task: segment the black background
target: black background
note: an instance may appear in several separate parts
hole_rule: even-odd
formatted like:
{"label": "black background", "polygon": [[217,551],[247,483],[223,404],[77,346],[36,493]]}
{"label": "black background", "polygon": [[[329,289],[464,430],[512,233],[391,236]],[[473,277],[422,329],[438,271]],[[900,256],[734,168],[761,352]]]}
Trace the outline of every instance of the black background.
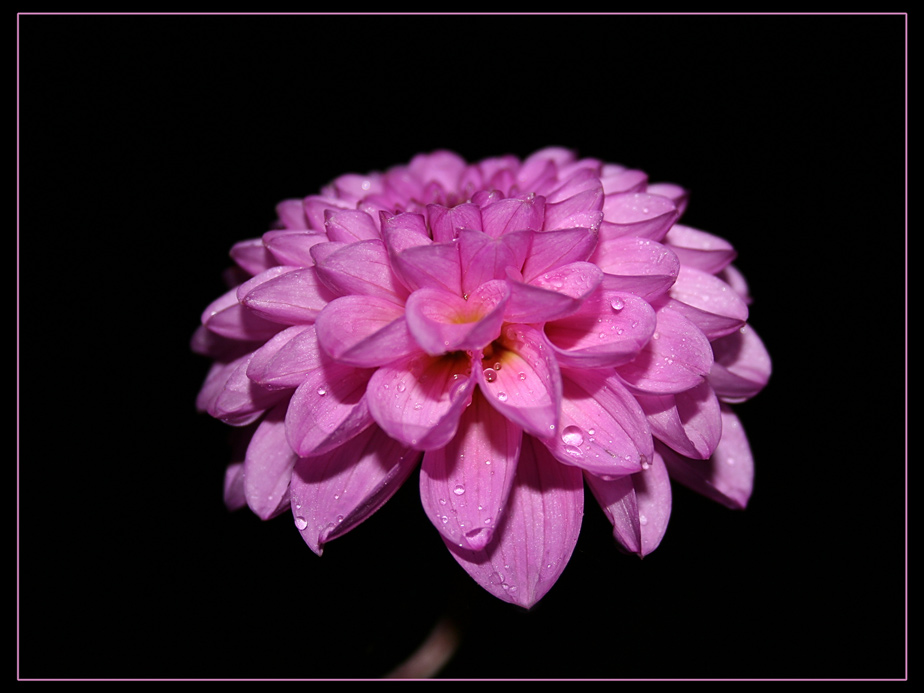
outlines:
{"label": "black background", "polygon": [[[408,656],[447,609],[463,627],[462,645],[441,676],[450,678],[903,678],[906,674],[906,375],[905,16],[40,16],[19,16],[18,401],[18,676],[31,678],[377,678]],[[314,556],[285,516],[264,523],[246,511],[227,513],[220,497],[231,429],[194,411],[193,401],[209,364],[187,348],[203,307],[220,294],[230,245],[266,231],[279,199],[309,195],[340,173],[383,170],[424,151],[448,147],[470,160],[509,152],[522,157],[552,143],[649,172],[651,180],[678,182],[692,191],[684,222],[730,239],[752,290],[751,320],[774,358],[774,378],[759,397],[739,407],[756,459],[756,487],[748,510],[736,513],[678,487],[669,529],[659,549],[642,561],[616,551],[608,523],[588,495],[582,534],[569,566],[551,592],[530,612],[496,600],[472,582],[452,560],[419,505],[415,477],[372,519]]]}

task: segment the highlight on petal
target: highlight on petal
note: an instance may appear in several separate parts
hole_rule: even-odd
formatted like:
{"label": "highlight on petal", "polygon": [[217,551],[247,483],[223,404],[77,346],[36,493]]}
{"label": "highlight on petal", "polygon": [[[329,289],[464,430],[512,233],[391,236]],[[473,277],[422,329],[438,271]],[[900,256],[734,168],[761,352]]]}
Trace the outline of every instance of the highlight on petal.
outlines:
{"label": "highlight on petal", "polygon": [[326,543],[345,534],[363,522],[380,508],[399,488],[417,465],[421,453],[410,450],[388,436],[377,427],[372,426],[340,447],[324,455],[299,459],[294,468],[290,486],[291,507],[296,527],[309,547],[320,556]]}
{"label": "highlight on petal", "polygon": [[243,490],[247,505],[261,519],[267,520],[288,509],[290,505],[289,492],[289,484],[292,470],[298,457],[286,441],[285,421],[287,402],[283,401],[275,406],[258,425],[247,448],[243,469]]}
{"label": "highlight on petal", "polygon": [[323,350],[338,362],[363,368],[383,365],[415,352],[419,349],[408,330],[404,315],[404,308],[390,300],[373,296],[350,295],[335,299],[319,314],[316,322],[317,336]]}
{"label": "highlight on petal", "polygon": [[540,442],[528,436],[524,436],[514,484],[509,497],[506,511],[490,543],[480,551],[467,550],[443,538],[454,558],[478,584],[495,596],[505,601],[529,608],[541,599],[557,581],[569,561],[577,541],[583,516],[584,500],[582,472],[577,468],[559,464]]}
{"label": "highlight on petal", "polygon": [[496,412],[485,400],[481,393],[476,392],[461,416],[457,434],[444,446],[429,450],[424,456],[420,476],[421,499],[426,513],[446,541],[473,551],[481,550],[489,543],[503,515],[515,474],[521,446],[522,430]]}
{"label": "highlight on petal", "polygon": [[614,537],[627,551],[643,557],[653,551],[660,543],[666,531],[671,512],[672,498],[669,475],[662,456],[656,451],[643,471],[630,475],[611,480],[605,480],[591,474],[585,474],[585,478],[592,493],[613,526]]}
{"label": "highlight on petal", "polygon": [[746,507],[753,488],[754,472],[753,456],[743,428],[738,418],[727,405],[722,405],[722,438],[709,460],[699,460],[682,457],[662,444],[656,445],[666,464],[671,478],[699,493],[733,509],[742,509]]}
{"label": "highlight on petal", "polygon": [[418,354],[379,368],[370,379],[367,391],[367,400],[371,415],[386,433],[409,447],[427,450],[447,445],[456,433],[461,414],[471,401],[474,388],[470,360],[465,354],[457,353],[434,357]]}
{"label": "highlight on petal", "polygon": [[712,342],[715,361],[708,377],[709,382],[723,402],[732,403],[742,402],[754,396],[764,388],[769,380],[772,368],[769,353],[754,329],[749,325],[745,325],[739,330]]}

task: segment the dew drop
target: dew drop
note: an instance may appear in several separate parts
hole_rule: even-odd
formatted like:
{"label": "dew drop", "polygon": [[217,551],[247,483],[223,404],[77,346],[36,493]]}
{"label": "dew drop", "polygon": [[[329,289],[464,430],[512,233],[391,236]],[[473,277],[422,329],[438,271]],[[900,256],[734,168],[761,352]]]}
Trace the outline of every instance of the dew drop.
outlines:
{"label": "dew drop", "polygon": [[645,526],[647,525],[648,521],[647,517],[644,515],[639,514],[639,521],[640,525]]}
{"label": "dew drop", "polygon": [[588,429],[587,433],[592,436],[596,433],[595,429],[591,428],[592,429]]}
{"label": "dew drop", "polygon": [[494,366],[493,367],[494,370],[497,371],[501,370],[502,364],[499,362],[495,362]]}
{"label": "dew drop", "polygon": [[619,298],[616,298],[611,301],[611,306],[612,310],[617,311],[621,310],[626,306],[623,300]]}
{"label": "dew drop", "polygon": [[564,446],[564,451],[569,455],[573,457],[581,457],[583,454],[581,450],[577,447],[569,445]]}
{"label": "dew drop", "polygon": [[396,386],[397,391],[400,392],[405,392],[406,390],[406,386],[403,381]]}
{"label": "dew drop", "polygon": [[446,499],[441,498],[440,497],[439,502],[441,505],[445,505],[447,501],[446,500]]}
{"label": "dew drop", "polygon": [[503,392],[498,392],[497,395],[497,399],[502,402],[506,402],[508,398],[508,397],[507,393]]}
{"label": "dew drop", "polygon": [[327,390],[322,386],[317,387],[317,394],[320,396],[324,396],[327,394]]}
{"label": "dew drop", "polygon": [[494,382],[497,378],[497,373],[495,369],[488,368],[483,371],[483,376],[487,382]]}
{"label": "dew drop", "polygon": [[304,517],[300,516],[296,516],[294,519],[296,527],[301,531],[306,529],[308,525],[307,521]]}
{"label": "dew drop", "polygon": [[458,485],[453,489],[453,493],[458,496],[460,496],[465,493],[465,489],[462,485]]}
{"label": "dew drop", "polygon": [[414,410],[418,411],[422,409],[422,405],[420,402],[416,402],[413,407]]}
{"label": "dew drop", "polygon": [[525,381],[527,377],[526,373],[522,372],[519,372],[518,375],[519,380],[524,381]]}
{"label": "dew drop", "polygon": [[484,524],[489,524],[493,521],[492,520],[491,518],[487,518],[484,520]]}
{"label": "dew drop", "polygon": [[645,455],[641,455],[641,469],[644,470],[650,469],[651,465],[648,459]]}
{"label": "dew drop", "polygon": [[338,515],[337,518],[337,522],[338,524],[343,522],[344,518],[344,516],[342,515]]}
{"label": "dew drop", "polygon": [[582,445],[584,441],[583,432],[581,428],[571,424],[562,430],[561,437],[564,444],[571,446],[578,446]]}
{"label": "dew drop", "polygon": [[653,333],[652,338],[652,339],[656,340],[660,338],[660,335],[657,331]]}
{"label": "dew drop", "polygon": [[448,523],[448,516],[444,515],[440,518],[442,522],[443,523],[445,524]]}

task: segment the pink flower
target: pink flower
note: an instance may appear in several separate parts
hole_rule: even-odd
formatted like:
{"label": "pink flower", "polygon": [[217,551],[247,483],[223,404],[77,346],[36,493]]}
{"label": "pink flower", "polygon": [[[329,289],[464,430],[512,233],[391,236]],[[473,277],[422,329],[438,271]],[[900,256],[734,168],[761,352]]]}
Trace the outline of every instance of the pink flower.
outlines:
{"label": "pink flower", "polygon": [[509,155],[468,164],[450,151],[422,155],[383,174],[341,175],[317,195],[279,203],[277,228],[232,248],[231,290],[206,308],[192,348],[215,359],[198,399],[199,408],[234,426],[255,425],[244,460],[228,467],[225,498],[230,508],[246,505],[264,520],[290,509],[304,541],[320,556],[325,543],[348,532],[374,513],[418,467],[423,509],[458,563],[484,588],[503,600],[530,607],[552,587],[571,556],[583,519],[585,482],[614,527],[614,536],[627,550],[642,556],[656,549],[668,525],[672,478],[732,508],[744,508],[752,491],[753,463],[747,439],[730,405],[752,397],[768,382],[771,360],[748,320],[747,286],[731,264],[736,252],[724,239],[677,223],[686,203],[686,191],[672,184],[650,184],[643,173],[550,147],[521,160]]}

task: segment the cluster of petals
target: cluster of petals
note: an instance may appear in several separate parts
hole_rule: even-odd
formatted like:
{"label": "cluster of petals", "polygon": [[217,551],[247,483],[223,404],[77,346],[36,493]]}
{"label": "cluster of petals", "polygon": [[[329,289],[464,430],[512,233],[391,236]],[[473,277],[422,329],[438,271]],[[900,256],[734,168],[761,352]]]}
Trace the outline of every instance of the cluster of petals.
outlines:
{"label": "cluster of petals", "polygon": [[614,537],[627,551],[643,556],[658,547],[671,511],[671,479],[735,509],[746,506],[753,483],[753,460],[743,429],[730,406],[754,396],[770,378],[770,358],[748,321],[748,291],[729,242],[679,222],[688,194],[675,184],[650,184],[645,173],[549,147],[526,158],[503,156],[470,164],[447,150],[421,155],[384,173],[342,175],[313,196],[279,203],[274,229],[232,247],[227,292],[205,309],[192,348],[215,359],[196,402],[201,410],[248,432],[246,451],[225,474],[225,500],[231,508],[247,506],[264,520],[290,510],[304,541],[320,556],[325,544],[354,528],[382,506],[417,468],[423,509],[458,563],[484,588],[501,599],[528,607],[544,596],[565,568],[579,535],[587,487],[613,526]]}

